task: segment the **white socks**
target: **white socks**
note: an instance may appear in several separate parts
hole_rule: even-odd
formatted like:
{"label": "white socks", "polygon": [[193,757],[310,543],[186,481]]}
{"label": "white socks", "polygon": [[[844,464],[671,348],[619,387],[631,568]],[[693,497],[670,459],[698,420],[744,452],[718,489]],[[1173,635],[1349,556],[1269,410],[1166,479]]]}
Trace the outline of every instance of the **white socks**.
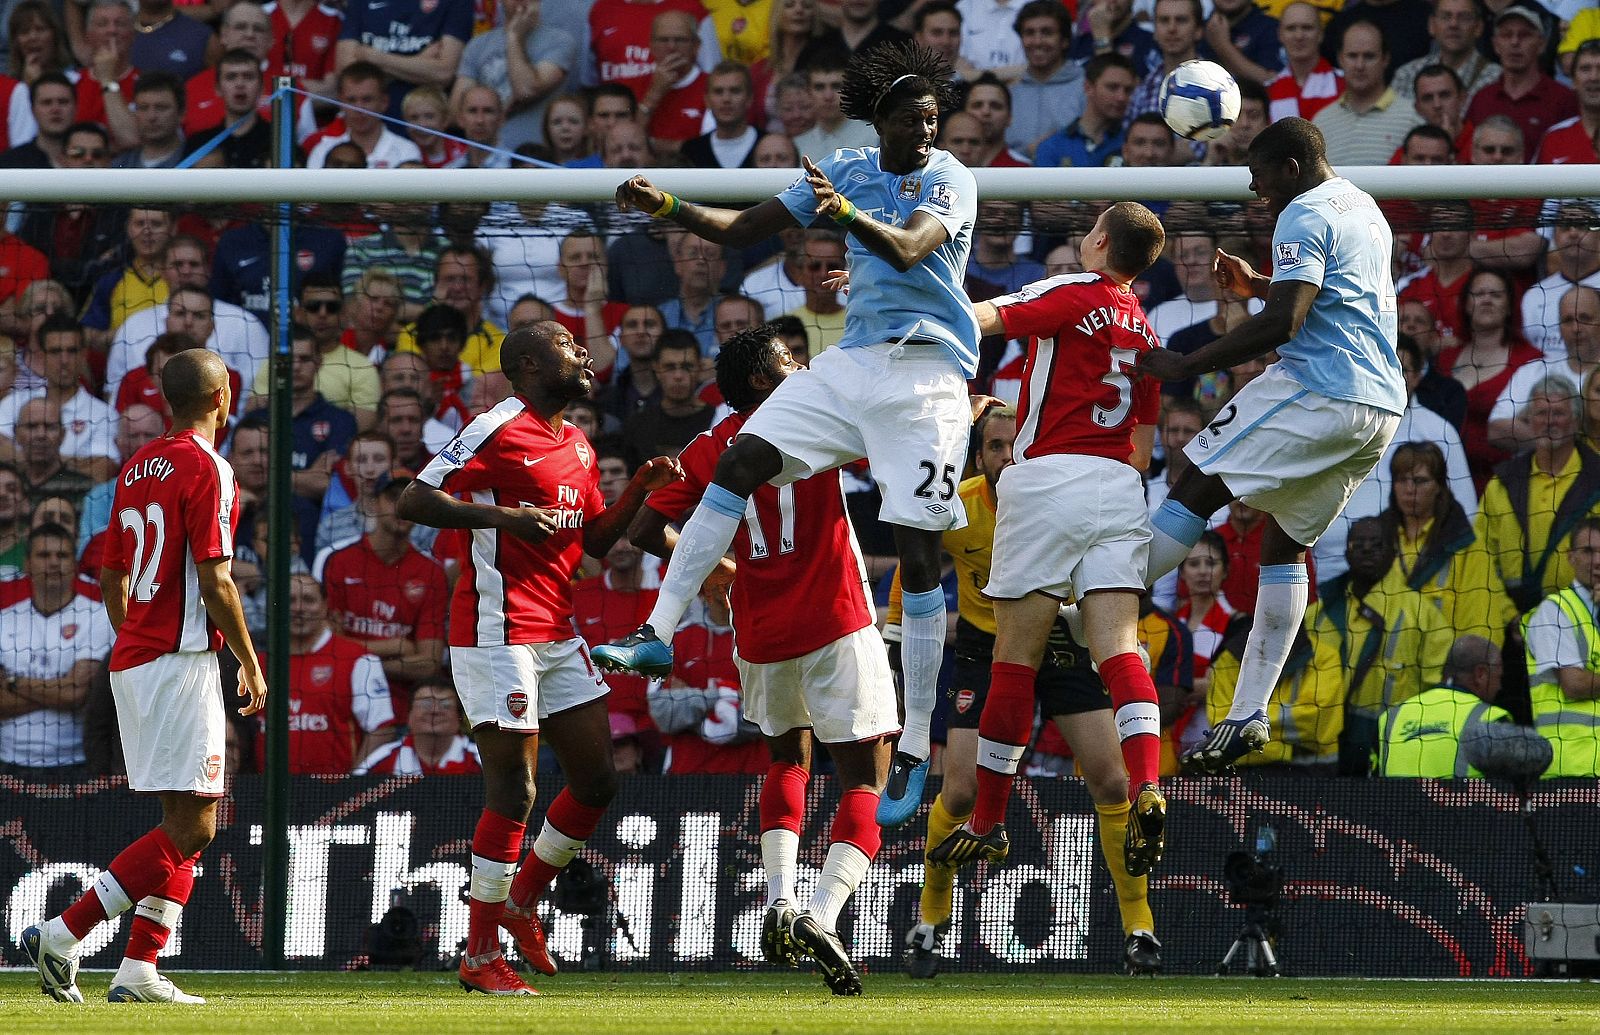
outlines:
{"label": "white socks", "polygon": [[795,883],[796,877],[799,836],[796,832],[783,828],[774,828],[761,833],[760,838],[761,855],[768,882],[768,891],[766,906],[770,907],[782,899],[794,904],[796,897]]}
{"label": "white socks", "polygon": [[647,621],[664,644],[669,644],[688,606],[698,595],[705,581],[731,545],[748,502],[713,482],[706,490],[699,505],[683,528],[663,577],[657,600]]}
{"label": "white socks", "polygon": [[838,917],[843,905],[864,878],[871,860],[855,845],[842,841],[832,843],[810,902],[809,911],[825,930],[836,931]]}
{"label": "white socks", "polygon": [[1232,704],[1227,719],[1244,719],[1265,707],[1280,678],[1291,648],[1303,620],[1308,600],[1308,575],[1304,563],[1261,566],[1254,623],[1249,635]]}

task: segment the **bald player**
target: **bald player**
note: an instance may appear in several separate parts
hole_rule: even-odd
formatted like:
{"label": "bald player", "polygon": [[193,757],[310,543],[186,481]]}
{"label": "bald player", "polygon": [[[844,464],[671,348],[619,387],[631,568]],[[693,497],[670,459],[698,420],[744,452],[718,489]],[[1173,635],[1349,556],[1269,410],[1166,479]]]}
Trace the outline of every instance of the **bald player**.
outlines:
{"label": "bald player", "polygon": [[[458,972],[462,987],[495,995],[535,995],[502,956],[499,928],[511,934],[523,959],[545,975],[555,973],[534,906],[594,831],[617,789],[605,685],[591,661],[584,641],[574,633],[570,585],[583,554],[603,557],[627,528],[649,492],[683,476],[677,461],[659,456],[642,465],[614,505],[604,507],[595,452],[584,433],[561,417],[569,402],[587,395],[594,377],[587,350],[558,322],[524,324],[508,333],[501,347],[501,365],[514,393],[467,425],[419,474],[398,502],[400,518],[436,527],[470,529],[470,546],[451,602],[450,651],[455,683],[482,759],[486,799],[472,842],[468,941]],[[566,774],[567,786],[551,803],[530,855],[518,866],[527,818],[532,808],[541,727]]]}
{"label": "bald player", "polygon": [[193,888],[195,860],[215,835],[217,801],[222,797],[226,721],[217,654],[224,642],[239,660],[240,715],[255,714],[268,692],[230,571],[239,506],[232,467],[214,448],[232,408],[228,371],[216,353],[193,349],[174,356],[162,370],[162,390],[173,418],[171,430],[133,453],[117,481],[101,576],[105,606],[116,633],[109,672],[131,790],[159,795],[163,821],[119,854],[89,889],[61,915],[23,931],[21,946],[40,971],[43,992],[60,1002],[83,1002],[76,980],[81,942],[97,925],[133,907],[135,912],[125,956],[110,985],[109,1002],[204,1003],[156,972],[156,962]]}

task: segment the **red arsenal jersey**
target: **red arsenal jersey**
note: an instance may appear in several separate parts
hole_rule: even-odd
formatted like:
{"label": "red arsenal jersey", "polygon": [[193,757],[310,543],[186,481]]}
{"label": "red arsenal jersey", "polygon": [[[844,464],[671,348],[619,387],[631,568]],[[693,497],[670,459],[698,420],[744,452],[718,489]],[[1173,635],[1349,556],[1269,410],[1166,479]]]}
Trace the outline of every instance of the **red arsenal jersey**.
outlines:
{"label": "red arsenal jersey", "polygon": [[328,605],[344,635],[360,642],[389,639],[406,639],[415,641],[444,640],[444,603],[448,586],[441,566],[408,545],[400,560],[392,565],[378,557],[365,536],[360,541],[328,554],[317,576],[325,586]]}
{"label": "red arsenal jersey", "polygon": [[593,450],[582,431],[563,421],[558,430],[528,410],[521,397],[513,395],[475,419],[418,474],[419,481],[472,502],[503,507],[537,507],[555,512],[562,527],[537,545],[491,528],[473,529],[452,600],[449,642],[453,646],[482,646],[559,641],[573,636],[570,582],[581,560],[584,522],[604,511]]}
{"label": "red arsenal jersey", "polygon": [[200,593],[197,564],[232,556],[239,509],[232,468],[203,437],[190,430],[174,436],[160,436],[136,452],[119,474],[104,552],[103,566],[129,574],[126,618],[118,631],[109,669],[119,671],[144,664],[172,652],[218,651],[224,641],[210,621]]}
{"label": "red arsenal jersey", "polygon": [[[308,653],[291,655],[289,671],[289,771],[298,774],[349,774],[356,765],[355,751],[363,735],[394,723],[390,692],[380,661],[359,643],[326,630]],[[268,661],[263,653],[260,664],[265,671]]]}
{"label": "red arsenal jersey", "polygon": [[[734,660],[733,632],[697,622],[681,627],[674,636],[674,676],[690,687],[725,691],[739,687],[739,675]],[[699,774],[755,774],[765,772],[771,762],[765,742],[759,738],[735,744],[715,744],[701,735],[701,725],[663,738],[670,753],[666,771],[676,775]]]}
{"label": "red arsenal jersey", "polygon": [[[571,587],[574,621],[580,636],[592,647],[626,636],[647,621],[658,595],[659,584],[646,585],[637,590],[615,588],[610,571],[601,575],[580,580]],[[636,674],[604,671],[600,674],[611,692],[607,702],[609,711],[625,713],[633,718],[641,730],[650,731],[656,729],[649,712],[647,697],[648,678]]]}
{"label": "red arsenal jersey", "polygon": [[1401,301],[1418,301],[1429,311],[1441,336],[1466,341],[1466,329],[1461,312],[1461,297],[1471,276],[1471,271],[1461,274],[1453,283],[1445,284],[1440,281],[1434,268],[1430,266],[1403,281],[1398,287],[1397,295]]}
{"label": "red arsenal jersey", "polygon": [[481,764],[475,744],[465,735],[457,734],[436,765],[429,766],[416,752],[413,734],[407,734],[403,739],[382,745],[367,758],[356,771],[356,775],[372,774],[406,776],[441,775],[469,775],[481,772]]}
{"label": "red arsenal jersey", "polygon": [[1096,271],[1055,276],[993,300],[1009,337],[1030,339],[1018,409],[1018,431],[1014,448],[1018,460],[1054,454],[1094,455],[1126,462],[1132,454],[1131,433],[1137,425],[1154,423],[1159,410],[1159,384],[1150,378],[1133,379],[1138,353],[1160,346],[1135,294]]}
{"label": "red arsenal jersey", "polygon": [[664,96],[649,121],[648,133],[652,137],[681,142],[711,131],[715,126],[706,102],[707,77],[696,68],[681,82]]}
{"label": "red arsenal jersey", "polygon": [[652,20],[661,13],[677,10],[688,12],[699,22],[706,13],[699,0],[660,0],[656,4],[642,5],[624,0],[597,0],[589,14],[590,38],[600,82],[619,82],[633,91],[637,99],[643,100],[655,67],[650,45]]}
{"label": "red arsenal jersey", "polygon": [[[780,488],[763,484],[753,496],[733,543],[738,571],[731,594],[739,656],[749,663],[766,664],[797,658],[872,624],[873,616],[864,587],[866,575],[845,509],[838,471],[829,471]],[[645,504],[674,521],[688,517],[713,478],[718,458],[732,443],[749,414],[733,414],[693,440],[678,457],[686,477],[650,494]]]}
{"label": "red arsenal jersey", "polygon": [[342,15],[334,8],[320,4],[313,6],[293,27],[279,4],[270,2],[262,9],[269,15],[274,37],[272,53],[268,56],[269,72],[273,76],[287,74],[296,79],[296,85],[303,85],[303,80],[321,80],[332,71],[336,44],[342,28]]}
{"label": "red arsenal jersey", "polygon": [[1600,161],[1594,142],[1581,117],[1575,117],[1552,125],[1538,145],[1533,164],[1594,164]]}

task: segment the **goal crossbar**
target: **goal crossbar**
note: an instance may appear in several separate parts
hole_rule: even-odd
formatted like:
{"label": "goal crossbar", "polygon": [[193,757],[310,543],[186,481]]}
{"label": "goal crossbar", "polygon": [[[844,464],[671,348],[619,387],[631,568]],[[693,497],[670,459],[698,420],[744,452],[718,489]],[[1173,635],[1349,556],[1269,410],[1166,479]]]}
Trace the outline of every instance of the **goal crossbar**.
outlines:
{"label": "goal crossbar", "polygon": [[[749,204],[774,196],[795,181],[799,170],[578,169],[436,170],[190,170],[7,170],[0,193],[10,201],[107,203],[394,202],[420,203],[502,201],[601,203],[611,200],[618,183],[640,171],[658,186],[686,197]],[[980,198],[987,200],[1136,200],[1249,201],[1249,171],[1241,168],[1179,168],[1013,169],[974,169]],[[1379,199],[1559,198],[1600,196],[1600,165],[1520,166],[1349,167],[1339,171]]]}

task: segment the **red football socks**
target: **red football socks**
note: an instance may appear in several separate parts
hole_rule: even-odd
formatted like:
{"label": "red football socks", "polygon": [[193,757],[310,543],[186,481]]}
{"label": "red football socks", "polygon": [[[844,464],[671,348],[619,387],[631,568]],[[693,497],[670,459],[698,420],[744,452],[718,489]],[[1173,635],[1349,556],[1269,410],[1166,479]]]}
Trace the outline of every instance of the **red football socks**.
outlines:
{"label": "red football socks", "polygon": [[1111,696],[1117,730],[1130,784],[1130,801],[1136,796],[1141,785],[1158,780],[1160,760],[1160,717],[1157,693],[1152,679],[1138,653],[1127,652],[1108,659],[1099,666],[1099,672]]}
{"label": "red football socks", "polygon": [[996,661],[991,668],[991,682],[980,723],[976,797],[970,828],[981,835],[1003,821],[1018,763],[1031,736],[1035,711],[1035,684],[1038,670],[1028,666]]}
{"label": "red football socks", "polygon": [[163,830],[158,826],[130,845],[113,860],[102,877],[62,914],[63,921],[74,936],[81,939],[100,922],[129,908],[136,902],[165,885],[186,860]]}

